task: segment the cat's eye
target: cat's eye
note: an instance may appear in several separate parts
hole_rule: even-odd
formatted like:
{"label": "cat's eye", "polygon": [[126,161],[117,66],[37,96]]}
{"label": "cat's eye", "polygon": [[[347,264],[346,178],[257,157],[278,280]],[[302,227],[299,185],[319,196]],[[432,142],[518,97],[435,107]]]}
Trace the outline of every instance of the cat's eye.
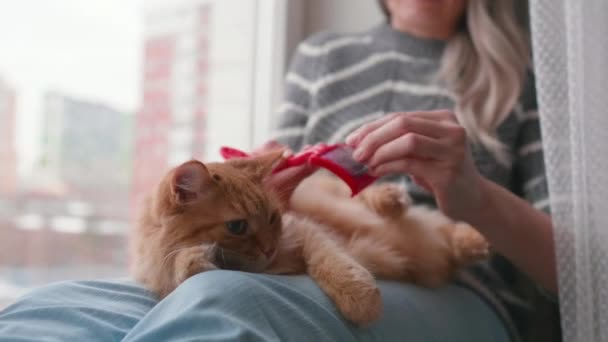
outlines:
{"label": "cat's eye", "polygon": [[235,235],[242,235],[246,233],[248,228],[248,222],[245,220],[232,220],[234,221],[229,221],[225,223],[227,230],[231,233]]}

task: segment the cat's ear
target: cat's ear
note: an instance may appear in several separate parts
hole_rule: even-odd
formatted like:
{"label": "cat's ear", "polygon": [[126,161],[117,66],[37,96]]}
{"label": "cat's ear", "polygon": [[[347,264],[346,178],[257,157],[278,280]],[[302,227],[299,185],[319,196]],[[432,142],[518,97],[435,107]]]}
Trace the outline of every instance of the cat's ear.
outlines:
{"label": "cat's ear", "polygon": [[174,172],[171,181],[171,195],[174,204],[182,205],[194,202],[199,199],[205,189],[205,187],[210,185],[212,182],[208,169],[203,163],[194,160],[185,163],[177,167]]}

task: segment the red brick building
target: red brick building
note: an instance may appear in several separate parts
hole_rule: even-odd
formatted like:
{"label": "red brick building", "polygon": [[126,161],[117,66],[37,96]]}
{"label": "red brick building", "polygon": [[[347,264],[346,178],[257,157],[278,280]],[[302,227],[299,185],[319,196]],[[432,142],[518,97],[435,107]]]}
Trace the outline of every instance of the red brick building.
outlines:
{"label": "red brick building", "polygon": [[207,108],[208,70],[208,33],[210,5],[203,2],[192,2],[187,6],[165,9],[147,13],[145,23],[144,62],[142,82],[142,106],[135,120],[135,132],[134,161],[132,183],[131,211],[134,216],[137,207],[147,193],[151,191],[156,183],[168,168],[192,158],[203,159],[206,137],[205,132]]}

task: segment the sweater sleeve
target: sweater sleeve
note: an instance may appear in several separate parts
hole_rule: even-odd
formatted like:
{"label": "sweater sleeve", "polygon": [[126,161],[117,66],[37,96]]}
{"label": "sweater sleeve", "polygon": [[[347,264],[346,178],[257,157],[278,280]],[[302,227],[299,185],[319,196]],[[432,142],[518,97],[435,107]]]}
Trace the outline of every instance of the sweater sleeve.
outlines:
{"label": "sweater sleeve", "polygon": [[536,95],[533,76],[531,73],[525,86],[518,110],[519,130],[514,153],[514,172],[516,184],[516,192],[536,208],[544,211],[550,213],[549,201],[549,197],[544,158],[542,136],[541,128],[536,99]]}
{"label": "sweater sleeve", "polygon": [[318,49],[323,47],[323,44],[327,37],[327,33],[321,33],[312,36],[301,43],[299,45],[291,61],[285,80],[285,95],[282,103],[279,107],[273,132],[271,138],[282,144],[289,146],[292,150],[296,151],[300,150],[303,146],[306,134],[306,126],[314,105],[314,99],[310,87],[318,77],[320,69],[324,67],[324,62],[322,54],[315,53]]}

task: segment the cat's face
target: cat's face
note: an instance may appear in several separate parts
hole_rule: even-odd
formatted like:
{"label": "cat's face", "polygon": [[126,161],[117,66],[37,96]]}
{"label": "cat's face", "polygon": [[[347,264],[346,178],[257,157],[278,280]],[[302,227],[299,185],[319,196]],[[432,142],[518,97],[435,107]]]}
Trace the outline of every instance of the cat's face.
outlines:
{"label": "cat's face", "polygon": [[259,272],[266,268],[274,258],[278,241],[281,234],[281,214],[279,204],[273,195],[262,186],[262,179],[267,176],[280,158],[280,154],[271,154],[259,158],[218,163],[203,164],[197,161],[191,161],[177,167],[170,172],[161,183],[158,190],[154,210],[164,230],[162,236],[162,245],[167,247],[167,254],[177,249],[203,244],[216,246],[215,252],[209,258],[218,268],[254,272]]}

